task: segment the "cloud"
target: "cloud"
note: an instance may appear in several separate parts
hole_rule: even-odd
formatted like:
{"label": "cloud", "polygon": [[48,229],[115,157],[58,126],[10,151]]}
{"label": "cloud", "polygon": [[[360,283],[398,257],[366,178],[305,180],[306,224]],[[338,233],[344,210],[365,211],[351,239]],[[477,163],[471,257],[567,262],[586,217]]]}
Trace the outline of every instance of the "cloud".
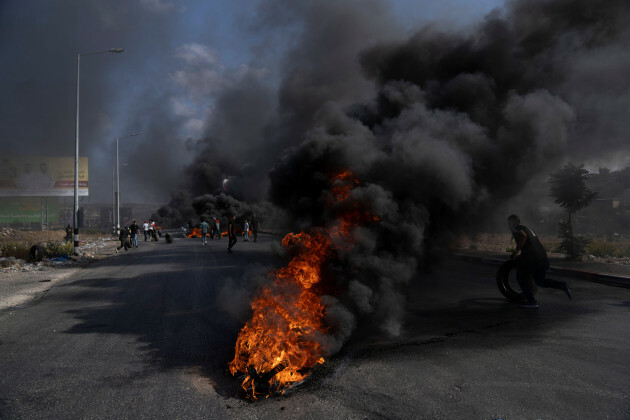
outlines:
{"label": "cloud", "polygon": [[175,8],[175,4],[166,0],[139,0],[141,5],[147,10],[156,13],[162,13],[170,11]]}
{"label": "cloud", "polygon": [[217,51],[205,45],[197,43],[190,43],[177,47],[175,52],[175,56],[183,60],[190,65],[200,66],[220,66],[220,64]]}

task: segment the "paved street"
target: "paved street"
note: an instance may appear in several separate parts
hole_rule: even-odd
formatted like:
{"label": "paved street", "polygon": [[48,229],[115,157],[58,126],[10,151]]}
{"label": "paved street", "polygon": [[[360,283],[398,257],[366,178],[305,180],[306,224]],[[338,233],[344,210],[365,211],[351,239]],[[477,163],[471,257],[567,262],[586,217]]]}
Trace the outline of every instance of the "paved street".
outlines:
{"label": "paved street", "polygon": [[278,262],[271,250],[274,237],[265,237],[257,243],[239,241],[232,256],[226,253],[226,239],[201,246],[200,240],[177,238],[172,244],[142,242],[140,248],[98,262],[56,285],[42,297],[17,309],[0,312],[0,418],[381,418],[552,419],[557,418],[630,419],[630,290],[572,279],[575,297],[571,302],[559,291],[539,290],[537,297],[541,308],[529,311],[505,302],[494,284],[495,266],[458,261],[448,262],[430,274],[422,274],[409,286],[406,322],[403,335],[395,339],[379,336],[374,328],[363,326],[341,352],[316,369],[311,377],[286,395],[254,403],[241,399],[238,381],[225,373],[242,320],[247,318],[247,300],[267,268]]}

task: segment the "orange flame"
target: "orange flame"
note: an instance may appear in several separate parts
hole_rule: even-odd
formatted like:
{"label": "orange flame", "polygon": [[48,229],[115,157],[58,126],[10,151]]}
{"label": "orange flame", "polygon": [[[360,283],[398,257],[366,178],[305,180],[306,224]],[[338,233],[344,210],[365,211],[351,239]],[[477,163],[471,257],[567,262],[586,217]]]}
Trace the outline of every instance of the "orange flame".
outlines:
{"label": "orange flame", "polygon": [[[191,233],[189,233],[187,237],[190,238],[201,238],[202,235],[201,228],[196,227],[192,229]],[[207,232],[206,236],[210,236]]]}
{"label": "orange flame", "polygon": [[[229,369],[233,376],[240,372],[245,377],[241,385],[250,398],[257,399],[261,396],[268,396],[286,391],[290,386],[306,378],[314,366],[324,362],[324,351],[320,337],[328,331],[324,323],[325,307],[322,302],[318,286],[322,280],[322,269],[333,255],[341,239],[346,242],[350,240],[349,232],[360,223],[373,222],[374,217],[354,203],[339,216],[339,224],[334,227],[308,233],[288,234],[282,241],[283,247],[297,249],[297,255],[284,267],[271,272],[273,282],[263,288],[251,304],[253,315],[240,332],[235,347],[235,357],[229,364]],[[347,171],[332,178],[331,201],[329,205],[348,199],[351,189],[359,182],[352,179],[351,173]]]}

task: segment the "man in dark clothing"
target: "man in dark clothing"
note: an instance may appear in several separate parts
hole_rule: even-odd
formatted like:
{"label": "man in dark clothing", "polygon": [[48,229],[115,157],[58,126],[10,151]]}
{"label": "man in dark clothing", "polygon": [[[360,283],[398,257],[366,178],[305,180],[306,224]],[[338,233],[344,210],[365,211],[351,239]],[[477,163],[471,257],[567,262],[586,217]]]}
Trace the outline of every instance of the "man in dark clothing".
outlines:
{"label": "man in dark clothing", "polygon": [[229,219],[228,226],[228,235],[229,239],[228,248],[228,253],[232,253],[232,248],[235,244],[237,242],[235,230],[235,216],[233,216]]}
{"label": "man in dark clothing", "polygon": [[126,252],[127,250],[128,252],[129,245],[128,240],[129,236],[129,232],[127,228],[123,228],[120,230],[119,239],[121,243],[121,245],[120,246],[116,248],[116,252],[118,252],[124,247]]}
{"label": "man in dark clothing", "polygon": [[520,223],[520,218],[516,215],[510,215],[508,218],[508,225],[513,236],[516,242],[516,248],[510,258],[517,261],[517,279],[525,297],[525,302],[520,306],[528,308],[537,308],[538,305],[534,297],[534,289],[532,283],[532,278],[537,286],[544,288],[552,288],[564,291],[571,300],[572,298],[572,292],[569,283],[555,280],[546,279],[545,275],[549,265],[547,254],[537,235],[530,229]]}
{"label": "man in dark clothing", "polygon": [[66,234],[65,243],[68,243],[72,241],[72,238],[73,230],[70,224],[68,224],[65,230]]}
{"label": "man in dark clothing", "polygon": [[135,220],[134,220],[132,224],[129,228],[131,236],[132,243],[132,247],[138,247],[138,240],[137,242],[138,234],[140,229]]}

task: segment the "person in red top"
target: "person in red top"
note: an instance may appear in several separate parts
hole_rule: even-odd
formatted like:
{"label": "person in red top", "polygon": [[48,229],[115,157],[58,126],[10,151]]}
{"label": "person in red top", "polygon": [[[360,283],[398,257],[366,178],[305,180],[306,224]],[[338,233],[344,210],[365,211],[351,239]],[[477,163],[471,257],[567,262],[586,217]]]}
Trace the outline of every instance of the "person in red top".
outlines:
{"label": "person in red top", "polygon": [[544,288],[552,288],[564,291],[571,300],[572,298],[572,291],[568,282],[562,282],[557,280],[545,279],[546,272],[549,267],[549,263],[545,249],[534,231],[527,227],[521,224],[519,216],[513,214],[508,217],[508,226],[516,242],[516,248],[510,258],[517,261],[517,279],[520,286],[525,297],[525,301],[521,306],[527,308],[537,308],[538,304],[534,297],[533,291],[532,278],[537,286]]}

